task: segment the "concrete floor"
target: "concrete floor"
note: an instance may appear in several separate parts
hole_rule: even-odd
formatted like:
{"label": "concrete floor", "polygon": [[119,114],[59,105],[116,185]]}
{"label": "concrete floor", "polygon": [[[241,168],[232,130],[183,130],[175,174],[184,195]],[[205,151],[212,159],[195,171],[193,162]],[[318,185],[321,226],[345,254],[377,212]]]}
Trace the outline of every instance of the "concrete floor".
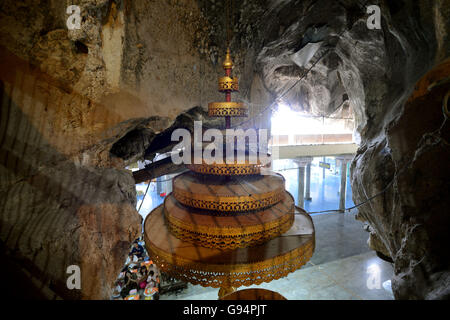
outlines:
{"label": "concrete floor", "polygon": [[[349,213],[328,213],[312,214],[316,232],[316,250],[311,260],[302,268],[284,278],[253,287],[266,288],[280,293],[288,299],[314,300],[318,299],[335,300],[360,299],[367,300],[393,300],[389,282],[393,272],[393,268],[391,264],[380,259],[367,246],[368,233],[363,229],[363,224],[355,219],[356,210]],[[313,159],[311,170],[311,201],[305,201],[305,209],[309,212],[337,209],[339,205],[340,173],[340,166],[336,166],[335,157],[327,157],[324,161],[331,164],[331,169],[324,169],[319,167],[319,162],[325,159],[321,157]],[[178,294],[162,295],[161,300],[186,299],[217,299],[218,289],[189,285],[187,289]],[[152,182],[149,191],[140,211],[141,215],[145,217],[152,209],[162,203],[164,197],[159,196],[161,192],[169,193],[171,189],[171,181],[161,182],[159,188],[156,183]],[[294,197],[297,203],[298,185],[298,170],[284,170],[279,172],[286,178],[286,188]],[[278,170],[294,168],[298,166],[291,160],[275,160],[273,169]],[[354,206],[351,196],[351,186],[347,180],[346,207]],[[145,192],[146,184],[137,185],[138,190]],[[138,208],[141,202],[142,197],[138,197]],[[166,176],[159,179],[165,180],[171,177]]]}
{"label": "concrete floor", "polygon": [[[368,234],[362,227],[362,223],[354,219],[354,213],[333,213],[313,216],[316,232],[316,249],[312,258],[303,268],[296,271],[283,278],[257,286],[242,287],[241,289],[250,288],[263,288],[278,292],[290,300],[392,300],[393,296],[389,286],[385,288],[393,273],[393,268],[391,264],[380,259],[366,245]],[[189,284],[187,289],[178,294],[162,295],[160,300],[215,300],[218,296],[218,289],[206,288]]]}

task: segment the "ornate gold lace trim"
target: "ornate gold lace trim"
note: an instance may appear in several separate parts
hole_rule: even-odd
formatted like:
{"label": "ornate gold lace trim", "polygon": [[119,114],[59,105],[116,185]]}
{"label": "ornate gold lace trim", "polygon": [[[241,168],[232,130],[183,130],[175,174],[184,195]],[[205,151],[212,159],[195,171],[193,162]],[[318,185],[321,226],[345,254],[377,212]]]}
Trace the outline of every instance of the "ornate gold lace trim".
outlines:
{"label": "ornate gold lace trim", "polygon": [[[164,205],[164,215],[170,225],[173,225],[185,230],[195,233],[226,237],[228,236],[232,237],[239,236],[245,233],[251,234],[260,232],[264,230],[270,230],[293,219],[294,217],[294,204],[287,210],[277,219],[263,224],[263,223],[245,226],[238,226],[234,227],[228,226],[219,227],[215,226],[210,226],[187,223],[177,218],[172,215],[168,211]],[[221,219],[218,216],[217,219]]]}
{"label": "ornate gold lace trim", "polygon": [[151,246],[151,242],[146,237],[147,249],[150,256],[155,262],[161,270],[178,279],[197,285],[216,288],[225,287],[237,287],[263,283],[278,279],[298,269],[302,266],[311,258],[314,251],[314,240],[285,254],[259,262],[231,265],[204,264],[188,260],[178,256],[173,256]]}
{"label": "ornate gold lace trim", "polygon": [[214,116],[219,117],[223,116],[242,117],[246,117],[248,111],[244,104],[239,102],[213,102],[208,104],[208,113],[210,117]]}
{"label": "ornate gold lace trim", "polygon": [[261,171],[261,165],[256,164],[236,165],[224,165],[216,164],[212,165],[196,164],[187,165],[188,169],[195,172],[203,174],[222,175],[248,175],[259,174]]}
{"label": "ornate gold lace trim", "polygon": [[176,200],[185,205],[191,207],[210,210],[233,212],[257,210],[263,209],[275,204],[284,199],[285,193],[284,189],[280,188],[280,189],[261,194],[256,194],[249,196],[215,196],[194,194],[190,192],[182,190],[176,187],[174,182],[172,193]]}
{"label": "ornate gold lace trim", "polygon": [[224,77],[219,78],[219,81],[218,88],[220,92],[229,91],[237,91],[239,90],[238,79],[239,78],[233,77],[234,78],[226,76]]}
{"label": "ornate gold lace trim", "polygon": [[[250,161],[248,154],[245,159],[244,163],[239,163],[237,159],[235,159],[234,163],[226,163],[224,160],[223,163],[216,163],[208,164],[202,158],[202,163],[196,163],[193,160],[192,163],[187,165],[188,169],[195,172],[203,174],[222,175],[253,175],[260,174],[261,170],[261,167],[266,167],[270,166],[270,162],[263,165],[258,157],[256,157],[256,163],[249,163]],[[269,157],[271,155],[265,155]]]}
{"label": "ornate gold lace trim", "polygon": [[177,219],[165,213],[168,229],[173,235],[179,239],[205,247],[215,248],[230,249],[247,247],[261,244],[280,235],[290,229],[294,221],[294,215],[292,211],[292,214],[286,214],[280,219],[270,223],[252,226],[232,228],[226,227],[222,228],[201,226],[188,225]]}

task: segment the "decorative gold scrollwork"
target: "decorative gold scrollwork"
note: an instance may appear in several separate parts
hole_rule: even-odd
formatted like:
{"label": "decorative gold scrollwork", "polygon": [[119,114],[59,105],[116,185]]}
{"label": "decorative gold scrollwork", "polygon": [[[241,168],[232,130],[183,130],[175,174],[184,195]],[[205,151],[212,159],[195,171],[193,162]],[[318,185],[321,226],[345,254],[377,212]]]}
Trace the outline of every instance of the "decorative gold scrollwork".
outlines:
{"label": "decorative gold scrollwork", "polygon": [[229,212],[237,212],[259,210],[266,208],[284,199],[285,194],[283,188],[262,194],[257,194],[249,196],[230,196],[226,197],[202,195],[196,194],[179,189],[174,185],[173,190],[173,194],[177,201],[189,207],[210,210],[224,211]]}
{"label": "decorative gold scrollwork", "polygon": [[231,77],[226,76],[224,77],[219,78],[219,85],[218,87],[220,92],[233,91],[239,91],[239,89],[238,78],[234,77],[233,78]]}
{"label": "decorative gold scrollwork", "polygon": [[[271,219],[264,221],[259,212],[248,213],[244,216],[252,216],[262,223],[255,224],[253,219],[248,220],[244,218],[238,225],[226,225],[222,226],[219,224],[202,223],[201,214],[197,213],[191,215],[197,215],[197,218],[183,219],[185,213],[177,216],[174,212],[172,203],[175,200],[170,196],[165,199],[163,207],[164,218],[169,231],[176,237],[181,240],[193,243],[204,247],[229,249],[252,246],[266,242],[275,237],[280,235],[290,229],[294,221],[294,216],[295,208],[292,196],[281,205],[282,211],[278,208],[270,209],[277,214]],[[181,206],[178,212],[185,212],[190,210]]]}
{"label": "decorative gold scrollwork", "polygon": [[239,234],[236,234],[235,230],[231,230],[234,235],[230,235],[226,227],[220,229],[224,234],[222,235],[218,234],[214,228],[204,233],[192,230],[196,228],[191,226],[187,229],[179,226],[181,223],[172,217],[167,219],[169,231],[176,237],[184,241],[190,242],[203,247],[227,249],[244,248],[259,245],[282,234],[290,229],[294,220],[294,215],[287,215],[278,221],[276,221],[276,225],[272,227],[269,227],[265,225],[260,225],[257,227],[261,230],[257,232],[248,231],[246,230]]}
{"label": "decorative gold scrollwork", "polygon": [[210,164],[212,165],[204,164],[192,164],[186,165],[188,169],[195,172],[203,174],[218,175],[228,176],[233,175],[233,176],[238,175],[253,175],[260,174],[261,170],[261,165],[244,163],[245,164]]}
{"label": "decorative gold scrollwork", "polygon": [[246,117],[248,112],[247,108],[245,107],[243,103],[237,102],[213,102],[208,104],[208,113],[210,117],[223,117],[227,116],[236,117]]}
{"label": "decorative gold scrollwork", "polygon": [[[269,282],[281,278],[298,269],[309,261],[313,254],[314,250],[314,240],[305,245],[297,248],[285,254],[269,259],[263,261],[236,265],[219,265],[207,263],[200,263],[188,260],[181,257],[169,254],[152,246],[146,245],[151,258],[162,271],[174,277],[183,281],[190,282],[191,284],[217,288],[230,286],[235,287],[254,285],[258,285],[264,282]],[[147,238],[144,240],[149,243]]]}

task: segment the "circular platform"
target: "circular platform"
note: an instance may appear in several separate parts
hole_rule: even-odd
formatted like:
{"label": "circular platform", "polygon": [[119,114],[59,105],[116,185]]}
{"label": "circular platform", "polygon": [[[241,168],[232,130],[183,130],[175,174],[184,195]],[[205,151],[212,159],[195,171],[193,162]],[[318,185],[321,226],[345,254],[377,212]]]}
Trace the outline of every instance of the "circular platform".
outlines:
{"label": "circular platform", "polygon": [[284,199],[285,193],[284,187],[285,181],[283,177],[278,174],[268,175],[246,176],[244,179],[238,176],[212,176],[202,175],[191,172],[187,172],[178,176],[173,179],[173,195],[177,201],[189,207],[226,212],[238,212],[264,209]]}
{"label": "circular platform", "polygon": [[170,232],[180,239],[205,247],[234,249],[232,248],[254,246],[263,243],[289,230],[293,224],[295,207],[294,200],[290,194],[286,192],[285,198],[281,201],[273,206],[261,211],[251,212],[239,215],[224,215],[218,216],[213,214],[209,211],[189,208],[177,202],[173,196],[169,195],[164,202],[164,215]]}
{"label": "circular platform", "polygon": [[[255,155],[250,156],[247,154],[244,155],[245,158],[241,162],[238,158],[236,151],[235,153],[234,162],[228,163],[224,160],[220,163],[214,163],[210,164],[206,163],[204,159],[199,160],[200,163],[196,164],[193,157],[192,163],[186,165],[189,170],[202,174],[217,175],[221,176],[242,175],[259,175],[261,172],[261,168],[270,166],[270,155],[266,153],[265,157],[268,159],[267,163],[262,163],[260,160],[261,158],[259,153],[255,153]],[[225,149],[224,152],[225,155]]]}
{"label": "circular platform", "polygon": [[[232,287],[248,286],[254,284],[259,284],[281,278],[303,266],[312,256],[315,245],[314,227],[311,218],[303,211],[297,212],[295,223],[288,232],[261,245],[252,247],[225,250],[216,248],[206,248],[179,239],[172,235],[164,222],[163,204],[152,211],[147,217],[144,224],[144,237],[148,253],[151,258],[163,272],[167,273],[173,277],[194,284],[216,288],[223,287],[227,288]],[[307,233],[303,232],[296,233],[296,230],[307,230]]]}
{"label": "circular platform", "polygon": [[228,294],[218,300],[287,300],[285,297],[278,293],[270,290],[257,288],[253,288],[251,289],[245,289],[241,290]]}

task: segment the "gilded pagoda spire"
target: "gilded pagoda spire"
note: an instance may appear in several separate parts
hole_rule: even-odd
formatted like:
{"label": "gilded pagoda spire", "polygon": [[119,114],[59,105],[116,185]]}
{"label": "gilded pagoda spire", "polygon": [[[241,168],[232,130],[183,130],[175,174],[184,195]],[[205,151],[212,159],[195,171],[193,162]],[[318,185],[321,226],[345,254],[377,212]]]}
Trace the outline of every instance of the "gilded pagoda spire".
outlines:
{"label": "gilded pagoda spire", "polygon": [[[285,189],[285,178],[279,174],[262,174],[261,169],[263,165],[260,160],[253,164],[249,151],[242,161],[226,161],[227,152],[222,154],[224,158],[211,163],[202,158],[201,163],[186,163],[189,170],[172,179],[172,191],[160,206],[154,209],[144,222],[144,238],[149,255],[162,271],[178,279],[207,287],[220,288],[219,298],[234,291],[236,287],[253,285],[271,281],[283,277],[304,265],[312,256],[315,246],[314,226],[312,220],[304,210],[295,206],[294,198]],[[218,79],[218,91],[225,95],[225,101],[208,103],[209,117],[225,117],[225,128],[231,129],[231,117],[247,117],[248,108],[241,102],[232,101],[231,94],[239,90],[238,78],[230,76],[234,65],[231,58],[229,34],[226,55],[222,64],[226,74]],[[232,153],[237,154],[238,150],[233,141]],[[191,159],[195,158],[195,152],[191,152]],[[236,135],[230,133],[231,139],[235,139]],[[290,236],[280,236],[288,231]],[[228,149],[228,144],[223,144],[224,149]],[[229,0],[229,8],[233,2]]]}
{"label": "gilded pagoda spire", "polygon": [[232,59],[231,60],[231,55],[229,47],[228,47],[226,52],[226,56],[223,62],[223,67],[225,71],[230,70],[232,69],[234,65]]}
{"label": "gilded pagoda spire", "polygon": [[231,53],[229,47],[227,49],[225,58],[223,62],[223,67],[225,71],[226,75],[223,77],[219,78],[219,91],[225,94],[225,102],[215,102],[209,103],[208,107],[209,111],[209,116],[220,117],[225,117],[226,123],[226,128],[231,128],[231,122],[230,117],[247,117],[247,109],[243,103],[231,101],[231,93],[239,91],[238,78],[236,77],[231,77],[231,71],[234,65],[234,64],[231,58]]}

